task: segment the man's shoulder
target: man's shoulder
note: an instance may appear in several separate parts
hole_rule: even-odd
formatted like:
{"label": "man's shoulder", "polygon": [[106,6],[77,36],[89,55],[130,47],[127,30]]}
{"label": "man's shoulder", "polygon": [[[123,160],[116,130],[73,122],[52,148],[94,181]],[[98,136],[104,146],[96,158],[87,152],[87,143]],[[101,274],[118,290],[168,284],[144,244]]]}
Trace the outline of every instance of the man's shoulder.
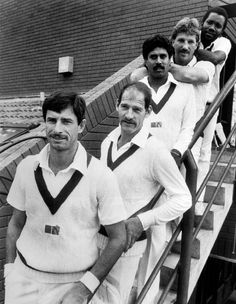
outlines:
{"label": "man's shoulder", "polygon": [[22,159],[18,165],[18,168],[30,169],[34,168],[35,165],[38,159],[38,154],[34,155],[29,155],[27,156],[23,159]]}
{"label": "man's shoulder", "polygon": [[145,153],[152,155],[155,155],[153,156],[158,157],[158,153],[160,153],[160,151],[168,153],[168,150],[164,142],[156,137],[157,136],[151,135],[147,140],[146,144],[144,148]]}
{"label": "man's shoulder", "polygon": [[231,43],[229,39],[225,37],[221,36],[222,37],[218,37],[213,43],[213,46],[211,51],[213,52],[219,50],[223,50],[221,51],[225,50],[228,53],[230,51],[231,47]]}

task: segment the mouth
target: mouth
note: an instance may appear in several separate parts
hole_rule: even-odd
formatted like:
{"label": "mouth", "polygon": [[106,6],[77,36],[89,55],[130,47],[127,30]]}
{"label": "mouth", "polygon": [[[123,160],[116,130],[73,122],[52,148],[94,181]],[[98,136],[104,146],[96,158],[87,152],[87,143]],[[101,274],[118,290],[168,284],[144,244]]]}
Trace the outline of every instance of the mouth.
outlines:
{"label": "mouth", "polygon": [[61,141],[67,139],[63,136],[56,135],[52,135],[49,137],[55,141]]}
{"label": "mouth", "polygon": [[132,121],[123,120],[122,123],[123,123],[130,126],[135,126],[135,123]]}
{"label": "mouth", "polygon": [[214,38],[215,37],[215,33],[206,31],[205,33],[205,37],[210,38]]}
{"label": "mouth", "polygon": [[180,51],[180,54],[184,56],[188,56],[189,54],[189,52],[187,51]]}
{"label": "mouth", "polygon": [[153,69],[155,72],[159,72],[164,70],[164,68],[160,66],[154,66]]}

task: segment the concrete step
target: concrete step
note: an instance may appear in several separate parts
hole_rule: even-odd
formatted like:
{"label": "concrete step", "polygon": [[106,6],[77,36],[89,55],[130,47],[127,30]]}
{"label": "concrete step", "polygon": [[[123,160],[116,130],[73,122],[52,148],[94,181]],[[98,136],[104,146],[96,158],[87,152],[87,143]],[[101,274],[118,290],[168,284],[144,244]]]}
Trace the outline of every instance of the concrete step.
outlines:
{"label": "concrete step", "polygon": [[[203,230],[205,229],[200,230],[197,237],[200,242],[200,259],[191,259],[190,279],[189,284],[188,297],[189,299],[191,295],[197,282],[203,268],[209,255],[217,237],[229,210],[232,203],[233,189],[233,185],[228,184],[225,188],[225,206],[221,206],[213,205],[211,210],[214,214],[213,219],[213,230]],[[161,285],[165,286],[168,281],[173,270],[177,264],[179,260],[179,254],[171,253],[167,258],[161,270]],[[172,288],[176,289],[177,285],[177,281]]]}
{"label": "concrete step", "polygon": [[[204,198],[204,202],[208,203],[211,199],[213,195],[217,185],[217,182],[215,182],[209,181],[206,187],[206,189]],[[223,183],[218,192],[214,200],[213,204],[220,205],[224,205],[225,201],[225,187],[224,183]]]}
{"label": "concrete step", "polygon": [[[228,164],[222,163],[220,163],[214,170],[211,176],[210,177],[210,181],[214,181],[215,182],[219,181],[219,180],[223,174],[226,166]],[[224,183],[233,183],[235,179],[236,173],[236,166],[234,163],[229,170],[224,180]]]}
{"label": "concrete step", "polygon": [[[220,159],[220,163],[228,163],[231,157],[235,150],[235,148],[227,148],[223,154]],[[211,162],[214,162],[217,156],[218,156],[219,150],[215,149],[212,149],[211,160]],[[236,157],[234,160],[234,164],[236,164]]]}
{"label": "concrete step", "polygon": [[[196,238],[193,242],[192,246],[192,250],[191,257],[196,259],[200,259],[200,240]],[[177,253],[180,254],[181,252],[181,241],[176,241],[171,250],[173,253]]]}

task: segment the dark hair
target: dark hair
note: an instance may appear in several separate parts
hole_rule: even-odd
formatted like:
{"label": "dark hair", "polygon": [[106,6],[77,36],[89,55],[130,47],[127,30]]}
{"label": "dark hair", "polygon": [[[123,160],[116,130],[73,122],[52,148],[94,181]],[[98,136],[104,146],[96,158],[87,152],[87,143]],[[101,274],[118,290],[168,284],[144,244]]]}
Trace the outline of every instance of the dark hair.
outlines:
{"label": "dark hair", "polygon": [[78,121],[78,125],[80,124],[83,119],[84,119],[85,115],[86,104],[84,99],[76,93],[72,92],[59,91],[51,94],[50,96],[46,97],[42,107],[42,109],[44,121],[46,121],[46,115],[48,110],[50,110],[59,113],[63,110],[70,106],[72,107]]}
{"label": "dark hair", "polygon": [[203,24],[210,14],[211,13],[215,13],[224,17],[225,18],[224,27],[223,25],[223,30],[224,30],[227,24],[228,19],[228,15],[226,10],[224,8],[220,7],[213,7],[209,9],[205,14],[202,19],[202,24]]}
{"label": "dark hair", "polygon": [[118,98],[117,102],[118,106],[121,102],[122,97],[125,91],[130,88],[135,88],[140,92],[144,94],[145,109],[147,110],[151,103],[152,99],[152,95],[151,91],[144,83],[140,82],[133,82],[128,84],[123,87]]}
{"label": "dark hair", "polygon": [[143,44],[142,49],[143,58],[146,60],[148,57],[149,53],[158,47],[165,49],[170,57],[173,55],[173,48],[171,43],[169,39],[162,35],[158,34],[156,35],[151,37],[145,40]]}

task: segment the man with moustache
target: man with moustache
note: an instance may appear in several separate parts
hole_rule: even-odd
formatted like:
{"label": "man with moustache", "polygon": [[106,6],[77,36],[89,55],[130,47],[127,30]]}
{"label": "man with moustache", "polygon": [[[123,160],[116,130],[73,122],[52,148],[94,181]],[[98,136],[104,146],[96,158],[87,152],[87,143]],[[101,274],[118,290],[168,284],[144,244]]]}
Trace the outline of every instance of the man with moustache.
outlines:
{"label": "man with moustache", "polygon": [[[158,241],[158,247],[156,259],[158,259],[165,245],[166,238],[165,227],[167,222],[176,218],[184,213],[191,205],[191,196],[183,178],[178,169],[170,153],[163,143],[149,133],[149,129],[143,124],[151,114],[151,93],[148,87],[139,81],[128,85],[123,88],[118,99],[117,106],[119,121],[119,126],[106,137],[101,146],[101,160],[112,169],[117,178],[120,190],[126,209],[129,219],[125,222],[127,233],[127,241],[126,252],[121,257],[108,275],[107,280],[111,282],[116,286],[120,293],[123,304],[127,304],[140,259],[146,247],[146,236],[144,231],[151,227],[156,227],[156,232],[159,236]],[[152,198],[157,192],[159,185],[164,186],[168,195],[168,200],[159,200],[154,209],[130,217],[147,205]],[[99,236],[99,246],[102,250],[107,238],[101,234]],[[160,46],[163,46],[162,55],[169,56],[165,49],[167,41],[159,37],[162,42]],[[158,285],[155,291],[158,294]],[[167,62],[169,57],[165,57]]]}
{"label": "man with moustache", "polygon": [[[7,199],[8,203],[13,206],[13,214],[8,227],[6,245],[6,263],[4,272],[5,280],[5,304],[85,304],[104,278],[123,251],[126,243],[124,221],[127,217],[114,174],[98,160],[87,153],[78,140],[78,134],[83,131],[85,124],[84,118],[86,106],[83,98],[72,92],[56,92],[45,99],[42,109],[46,127],[48,143],[39,154],[28,156],[18,165],[15,177]],[[119,295],[113,286],[105,280],[100,287],[90,303],[118,303]],[[100,224],[104,225],[108,237],[108,241],[103,253],[99,256],[97,245],[97,234]]]}
{"label": "man with moustache", "polygon": [[[150,127],[150,132],[164,142],[179,166],[182,155],[186,150],[191,140],[193,134],[193,130],[196,122],[196,110],[193,86],[191,84],[181,83],[174,79],[174,78],[170,72],[171,66],[171,57],[173,54],[173,49],[170,41],[165,37],[161,35],[156,35],[144,41],[142,51],[144,60],[148,75],[142,79],[140,81],[146,84],[151,89],[153,102],[153,111],[147,121]],[[161,104],[163,106],[158,109]]]}
{"label": "man with moustache", "polygon": [[[143,44],[142,51],[146,69],[147,69],[147,76],[139,80],[150,88],[152,95],[152,103],[153,111],[145,121],[145,125],[149,128],[151,133],[159,140],[163,142],[175,160],[177,165],[180,166],[181,158],[183,154],[186,150],[191,140],[196,121],[196,110],[194,90],[192,84],[178,82],[169,71],[171,68],[171,58],[173,54],[173,48],[171,42],[165,37],[161,35],[156,35],[145,40]],[[141,260],[138,276],[138,292],[142,288],[156,264],[164,247],[160,249],[159,240],[164,240],[164,244],[168,241],[171,235],[170,225],[165,225],[161,234],[158,226],[151,226],[150,229],[151,240]],[[150,289],[144,301],[146,304],[156,303],[157,297],[157,292],[160,282],[156,280]],[[169,197],[169,195],[166,191],[159,200],[165,204]]]}

